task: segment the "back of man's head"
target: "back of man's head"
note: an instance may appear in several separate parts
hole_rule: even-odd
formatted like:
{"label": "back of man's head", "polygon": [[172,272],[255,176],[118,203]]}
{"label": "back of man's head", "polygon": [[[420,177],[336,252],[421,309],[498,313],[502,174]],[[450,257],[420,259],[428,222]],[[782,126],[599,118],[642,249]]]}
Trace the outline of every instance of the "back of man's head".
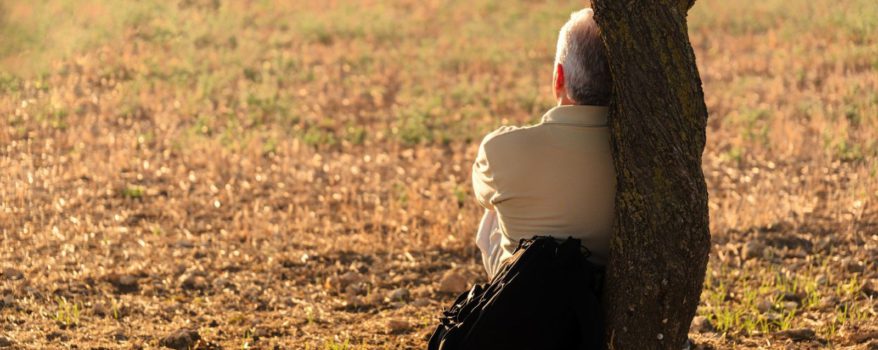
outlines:
{"label": "back of man's head", "polygon": [[573,13],[570,19],[561,29],[557,45],[556,58],[555,63],[563,66],[566,89],[568,97],[580,105],[599,105],[604,106],[609,104],[612,87],[612,83],[604,46],[600,36],[600,30],[593,18],[593,12],[590,7]]}

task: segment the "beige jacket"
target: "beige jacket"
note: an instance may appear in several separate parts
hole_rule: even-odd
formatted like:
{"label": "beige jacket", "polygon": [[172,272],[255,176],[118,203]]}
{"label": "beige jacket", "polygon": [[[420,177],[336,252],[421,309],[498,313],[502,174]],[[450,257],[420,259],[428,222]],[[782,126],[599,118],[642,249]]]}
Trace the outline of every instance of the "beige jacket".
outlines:
{"label": "beige jacket", "polygon": [[[592,261],[604,264],[609,251],[609,239],[614,218],[615,174],[610,146],[609,131],[607,127],[607,108],[594,106],[559,106],[546,113],[539,124],[523,127],[504,126],[487,135],[482,142],[472,172],[474,191],[479,203],[489,211],[496,211],[496,220],[483,220],[482,225],[495,225],[498,230],[482,226],[477,240],[490,273],[515,250],[520,239],[540,235],[548,235],[560,238],[575,237],[593,253]],[[484,236],[496,231],[500,236],[493,239]]]}

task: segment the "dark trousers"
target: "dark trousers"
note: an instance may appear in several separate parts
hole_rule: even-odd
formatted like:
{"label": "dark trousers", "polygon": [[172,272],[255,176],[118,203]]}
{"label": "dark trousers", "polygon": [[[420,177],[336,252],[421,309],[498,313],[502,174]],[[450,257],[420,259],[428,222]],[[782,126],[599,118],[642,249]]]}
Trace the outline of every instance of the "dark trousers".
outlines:
{"label": "dark trousers", "polygon": [[469,291],[461,295],[449,309],[444,312],[440,323],[430,340],[428,350],[473,349],[601,349],[604,329],[600,301],[604,272],[604,268],[587,261],[588,253],[581,252],[579,240],[570,238],[562,242],[550,237],[537,237],[530,240],[523,240],[518,249],[487,285],[476,285]]}

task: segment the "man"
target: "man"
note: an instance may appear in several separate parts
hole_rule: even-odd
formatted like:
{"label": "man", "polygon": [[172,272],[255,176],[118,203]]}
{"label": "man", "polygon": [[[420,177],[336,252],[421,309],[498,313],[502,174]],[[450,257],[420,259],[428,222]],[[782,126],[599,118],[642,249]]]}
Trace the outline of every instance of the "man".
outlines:
{"label": "man", "polygon": [[551,236],[559,239],[576,238],[591,254],[589,259],[596,264],[605,264],[609,251],[609,241],[614,215],[615,177],[607,119],[612,83],[600,32],[593,18],[593,11],[588,8],[574,13],[562,28],[558,39],[553,78],[553,93],[558,106],[546,112],[539,124],[522,127],[504,126],[487,135],[481,143],[472,173],[474,191],[478,201],[486,209],[476,238],[489,278],[495,274],[505,259],[511,256],[521,239],[536,236]]}
{"label": "man", "polygon": [[[504,126],[486,136],[480,146],[472,174],[475,195],[485,211],[476,240],[491,282],[464,293],[445,312],[427,347],[432,350],[487,349],[603,349],[603,323],[600,302],[603,268],[607,261],[615,210],[614,206],[616,181],[607,120],[612,83],[603,44],[591,8],[573,13],[560,32],[554,65],[553,94],[558,105],[545,113],[539,124],[522,127]],[[517,254],[520,240],[532,238]],[[584,255],[591,263],[580,260]],[[589,254],[579,254],[584,248]]]}

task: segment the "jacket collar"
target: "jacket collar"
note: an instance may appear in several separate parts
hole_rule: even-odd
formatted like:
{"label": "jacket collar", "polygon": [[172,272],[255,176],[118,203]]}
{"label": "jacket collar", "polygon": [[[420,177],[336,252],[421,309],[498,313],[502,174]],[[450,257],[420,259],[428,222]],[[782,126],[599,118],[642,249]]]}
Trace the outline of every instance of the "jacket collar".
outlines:
{"label": "jacket collar", "polygon": [[565,124],[577,126],[596,127],[607,127],[608,107],[602,106],[580,105],[566,105],[564,106],[558,106],[553,108],[543,115],[542,119],[542,123]]}

